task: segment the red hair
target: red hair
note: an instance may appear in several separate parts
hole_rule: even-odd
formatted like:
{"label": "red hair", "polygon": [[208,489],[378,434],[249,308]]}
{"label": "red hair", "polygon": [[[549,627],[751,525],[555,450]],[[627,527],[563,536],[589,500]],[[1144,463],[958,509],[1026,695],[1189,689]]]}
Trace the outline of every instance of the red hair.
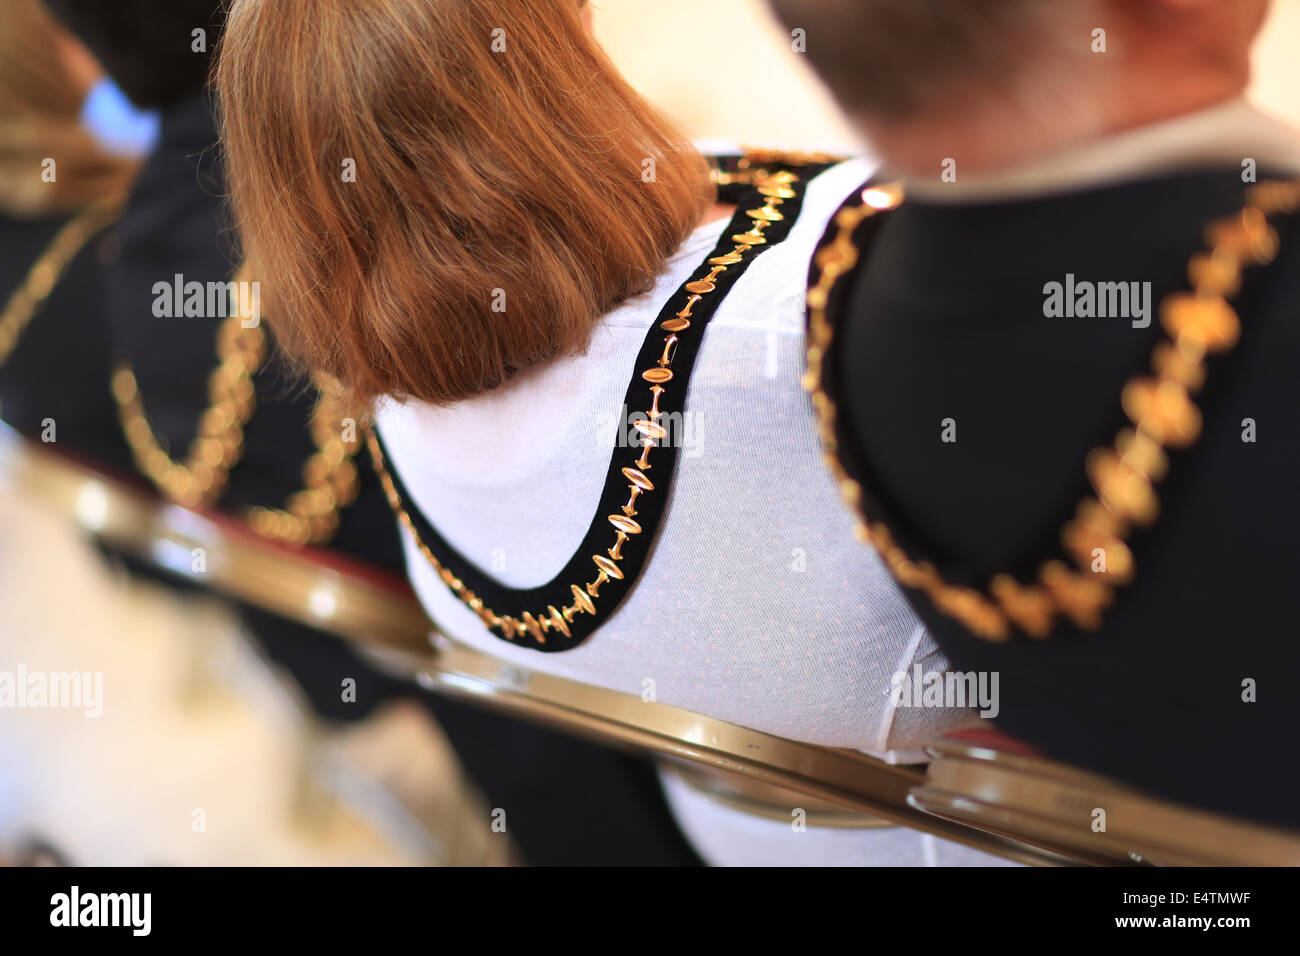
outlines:
{"label": "red hair", "polygon": [[586,346],[596,319],[627,297],[648,290],[666,258],[696,225],[710,199],[706,166],[696,151],[626,83],[586,31],[579,3],[528,0],[236,0],[230,12],[217,70],[232,199],[252,277],[261,281],[269,321],[284,349],[306,367],[329,373],[360,401],[387,394],[443,404],[496,387],[518,370]]}

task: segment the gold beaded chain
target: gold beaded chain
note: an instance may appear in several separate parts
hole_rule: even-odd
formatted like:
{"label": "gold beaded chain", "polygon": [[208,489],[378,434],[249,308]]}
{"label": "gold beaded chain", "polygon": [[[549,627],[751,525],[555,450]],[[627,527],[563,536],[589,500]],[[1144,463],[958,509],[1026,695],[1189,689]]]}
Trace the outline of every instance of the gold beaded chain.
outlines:
{"label": "gold beaded chain", "polygon": [[[559,608],[553,605],[538,613],[524,612],[518,617],[493,611],[432,553],[418,532],[392,480],[373,432],[366,435],[376,471],[392,508],[440,579],[462,603],[471,609],[490,630],[495,630],[508,640],[526,634],[542,644],[551,630],[571,637],[570,625],[578,614],[595,614],[602,586],[610,580],[624,579],[622,548],[629,539],[644,532],[636,519],[638,497],[656,492],[656,483],[645,473],[651,471],[651,452],[668,433],[658,421],[660,399],[674,378],[672,366],[679,335],[692,327],[692,311],[704,297],[715,291],[718,277],[767,240],[763,233],[769,224],[785,219],[777,207],[797,195],[791,186],[800,177],[786,169],[771,171],[749,165],[741,172],[749,178],[740,181],[755,183],[765,202],[745,214],[754,221],[748,231],[731,235],[734,250],[708,259],[709,273],[683,286],[690,296],[679,313],[659,323],[665,334],[662,353],[654,365],[640,372],[650,394],[650,409],[644,418],[631,423],[641,437],[641,456],[620,471],[628,483],[629,499],[620,512],[606,517],[614,532],[613,545],[604,552],[590,556],[597,574],[591,582],[569,585],[573,603]],[[792,165],[801,165],[774,153],[765,162],[785,161]]]}
{"label": "gold beaded chain", "polygon": [[10,297],[0,317],[0,366],[7,361],[29,323],[52,292],[68,267],[82,249],[97,235],[118,218],[122,207],[118,201],[94,205],[77,215],[64,225],[30,269],[22,283]]}
{"label": "gold beaded chain", "polygon": [[[266,335],[259,326],[244,328],[243,321],[251,315],[232,291],[231,313],[217,328],[218,365],[208,377],[209,405],[200,416],[198,432],[184,461],[175,461],[163,448],[148,421],[134,372],[123,362],[114,369],[111,385],[123,431],[138,467],[166,498],[191,509],[214,506],[228,484],[229,474],[244,455],[244,428],[255,410],[256,396],[253,378],[266,356]],[[344,410],[328,384],[316,381],[320,396],[310,426],[316,449],[302,468],[305,487],[290,496],[284,509],[253,506],[246,515],[250,527],[259,535],[297,545],[326,543],[339,528],[339,511],[354,502],[360,482],[353,459],[360,447],[358,439],[344,440],[341,429]]]}
{"label": "gold beaded chain", "polygon": [[[826,312],[835,284],[854,271],[860,255],[851,238],[862,221],[902,204],[903,190],[896,184],[869,187],[861,193],[862,205],[842,209],[834,219],[835,237],[815,255],[821,276],[807,294],[810,330],[804,386],[811,394],[828,465],[858,522],[857,535],[874,547],[899,583],[925,592],[936,607],[980,637],[997,643],[1010,639],[1012,623],[1032,638],[1047,638],[1060,614],[1083,630],[1096,630],[1114,598],[1114,588],[1132,582],[1137,568],[1126,540],[1135,526],[1150,526],[1159,514],[1159,500],[1153,485],[1167,474],[1166,448],[1188,448],[1199,438],[1202,414],[1191,396],[1205,383],[1205,356],[1233,348],[1240,335],[1240,319],[1228,300],[1240,291],[1243,267],[1268,264],[1275,257],[1280,240],[1267,217],[1300,211],[1300,181],[1262,183],[1249,188],[1246,207],[1239,214],[1211,223],[1206,231],[1210,250],[1193,256],[1187,270],[1193,291],[1169,294],[1161,304],[1161,323],[1167,335],[1152,351],[1152,375],[1136,375],[1122,388],[1121,406],[1134,427],[1122,429],[1112,446],[1093,449],[1085,458],[1085,470],[1095,494],[1085,497],[1061,530],[1061,543],[1078,570],[1055,558],[1041,565],[1036,583],[1024,585],[1005,572],[992,577],[987,592],[948,583],[930,562],[912,560],[894,541],[889,527],[862,514],[862,486],[847,474],[838,457],[836,406],[824,388],[824,364],[834,333]],[[1097,570],[1099,553],[1105,564]]]}
{"label": "gold beaded chain", "polygon": [[242,459],[244,427],[255,409],[256,396],[253,376],[260,366],[266,350],[265,336],[261,328],[242,328],[242,317],[237,311],[221,322],[216,338],[219,363],[208,377],[209,405],[200,417],[198,431],[183,462],[174,461],[163,448],[148,421],[134,372],[127,363],[118,363],[113,372],[111,386],[124,434],[139,469],[168,499],[190,508],[212,506],[227,487],[229,472]]}
{"label": "gold beaded chain", "polygon": [[345,406],[335,388],[317,377],[315,383],[319,397],[310,425],[311,434],[317,450],[308,457],[302,472],[304,487],[287,498],[285,508],[253,507],[248,511],[247,520],[254,531],[266,537],[298,545],[327,543],[338,530],[341,511],[355,502],[359,489],[359,474],[353,459],[360,450],[360,437],[344,438],[343,421],[351,417],[353,433],[362,427],[357,414]]}
{"label": "gold beaded chain", "polygon": [[[255,409],[253,378],[265,355],[266,341],[261,328],[243,328],[242,320],[249,316],[234,296],[232,314],[221,323],[217,337],[219,364],[209,377],[210,404],[200,418],[199,432],[184,463],[170,459],[149,425],[135,376],[128,364],[118,364],[113,371],[111,387],[127,441],[138,467],[168,499],[188,507],[211,506],[225,489],[229,473],[243,454],[243,429]],[[326,383],[316,381],[320,397],[310,425],[316,449],[303,467],[304,488],[291,495],[284,509],[260,507],[250,508],[247,519],[254,531],[266,537],[296,544],[318,544],[329,540],[337,530],[340,510],[354,502],[360,482],[353,459],[360,447],[358,439],[344,440],[341,427],[346,410]],[[63,226],[29,271],[0,314],[0,366],[6,362],[27,327],[81,249],[121,215],[120,201],[93,205]]]}
{"label": "gold beaded chain", "polygon": [[836,164],[844,161],[845,157],[826,153],[747,148],[737,161],[734,171],[726,170],[717,165],[715,159],[709,158],[710,182],[715,186],[724,186],[736,184],[752,185],[755,181],[771,175],[770,166],[793,167]]}

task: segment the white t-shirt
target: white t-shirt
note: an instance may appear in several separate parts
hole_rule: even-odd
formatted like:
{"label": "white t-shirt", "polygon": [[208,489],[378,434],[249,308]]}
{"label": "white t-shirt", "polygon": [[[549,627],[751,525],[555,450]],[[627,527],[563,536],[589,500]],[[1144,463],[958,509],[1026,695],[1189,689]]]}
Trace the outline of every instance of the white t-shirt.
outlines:
{"label": "white t-shirt", "polygon": [[[582,645],[564,652],[543,653],[499,639],[447,589],[407,536],[409,575],[427,611],[450,638],[527,668],[640,696],[652,680],[655,700],[798,741],[856,748],[897,760],[920,759],[919,744],[972,719],[971,711],[890,706],[891,677],[920,663],[925,671],[942,671],[947,664],[874,553],[854,540],[851,521],[824,466],[809,399],[802,389],[805,283],[813,248],[837,207],[870,173],[864,161],[839,164],[811,181],[801,212],[788,237],[755,258],[709,322],[689,385],[684,441],[663,524],[645,569],[627,598]],[[728,224],[720,221],[697,229],[667,262],[653,291],[625,302],[598,322],[586,353],[550,361],[483,395],[445,407],[386,401],[377,418],[391,461],[419,509],[460,554],[507,587],[535,587],[547,582],[566,564],[584,537],[601,496],[615,428],[639,349],[667,298],[695,275]]]}

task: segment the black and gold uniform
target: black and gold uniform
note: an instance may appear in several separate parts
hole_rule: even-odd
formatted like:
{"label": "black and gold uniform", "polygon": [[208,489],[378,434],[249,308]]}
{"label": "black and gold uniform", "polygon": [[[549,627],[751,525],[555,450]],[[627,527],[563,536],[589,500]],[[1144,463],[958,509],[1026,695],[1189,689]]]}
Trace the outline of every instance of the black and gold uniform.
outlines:
{"label": "black and gold uniform", "polygon": [[1197,164],[1029,195],[944,201],[880,182],[849,199],[817,255],[810,278],[809,382],[844,493],[863,518],[860,534],[878,549],[957,670],[1000,673],[1000,729],[1064,761],[1191,805],[1271,823],[1300,826],[1293,790],[1298,773],[1285,754],[1300,711],[1290,680],[1300,663],[1295,639],[1295,581],[1300,571],[1300,377],[1300,191],[1294,165],[1267,170],[1261,160],[1257,184],[1228,162]]}

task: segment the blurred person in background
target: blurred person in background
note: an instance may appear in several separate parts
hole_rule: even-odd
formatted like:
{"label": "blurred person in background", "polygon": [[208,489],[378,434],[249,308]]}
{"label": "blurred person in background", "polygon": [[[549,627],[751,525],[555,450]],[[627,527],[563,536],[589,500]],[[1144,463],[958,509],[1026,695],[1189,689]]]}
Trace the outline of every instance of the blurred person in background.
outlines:
{"label": "blurred person in background", "polygon": [[[589,33],[590,6],[512,0],[312,4],[306,0],[241,0],[232,5],[218,72],[230,184],[241,235],[282,345],[307,369],[325,372],[377,412],[376,456],[388,467],[389,495],[403,522],[409,574],[429,613],[452,639],[524,667],[674,705],[789,738],[915,760],[927,738],[977,718],[963,708],[908,709],[891,696],[892,675],[918,667],[942,673],[945,664],[874,556],[858,549],[820,458],[813,419],[800,386],[803,284],[813,244],[841,199],[867,172],[865,163],[775,156],[718,157],[713,168],[624,81]],[[714,862],[902,863],[922,856],[919,833],[845,830],[815,842],[777,821],[757,835],[729,810],[674,792],[682,823]],[[980,856],[944,845],[945,863]]]}
{"label": "blurred person in background", "polygon": [[130,458],[107,397],[110,368],[109,330],[103,310],[104,290],[98,240],[117,214],[138,164],[132,158],[111,151],[82,123],[82,109],[89,92],[104,83],[103,72],[85,48],[56,24],[35,0],[0,0],[0,137],[0,383],[0,418],[27,437],[90,457],[123,471],[129,469]]}
{"label": "blurred person in background", "polygon": [[1300,513],[1294,478],[1300,465],[1300,311],[1300,135],[1245,103],[1251,47],[1269,6],[1264,0],[856,0],[771,0],[785,26],[805,32],[809,59],[886,164],[875,188],[853,193],[814,265],[808,315],[819,353],[810,357],[810,383],[833,429],[851,500],[862,509],[866,531],[957,668],[1001,673],[1001,728],[1054,757],[1196,806],[1276,824],[1300,826],[1294,765],[1278,758],[1300,714],[1287,678],[1300,664],[1293,633]]}
{"label": "blurred person in background", "polygon": [[[216,161],[214,107],[207,86],[211,56],[222,27],[224,5],[216,0],[127,0],[109,5],[93,0],[52,0],[50,9],[94,53],[137,110],[157,111],[157,141],[145,160],[112,233],[111,253],[91,313],[106,320],[113,336],[107,353],[130,370],[113,378],[119,414],[107,434],[133,436],[134,465],[172,499],[242,517],[251,508],[280,508],[304,483],[304,463],[318,448],[310,424],[318,395],[292,379],[269,341],[262,342],[213,313],[159,315],[157,284],[226,282],[234,276],[241,255],[226,214],[223,173]],[[650,765],[551,732],[420,693],[409,682],[392,680],[366,664],[338,639],[309,626],[246,605],[240,612],[271,656],[294,674],[323,718],[340,721],[360,720],[394,695],[418,694],[438,719],[490,806],[511,808],[511,837],[530,862],[558,864],[628,862],[653,864],[698,862],[672,822]],[[402,561],[394,521],[372,475],[358,459],[354,502],[340,491],[333,514],[339,525],[314,543],[377,568],[400,570]],[[214,421],[225,428],[219,438],[240,452],[226,484],[204,484],[201,459],[185,454]],[[235,402],[219,409],[212,392],[217,365],[243,365]],[[251,412],[242,426],[231,429],[231,410],[241,405]],[[355,703],[343,699],[343,681],[356,681]],[[109,379],[100,372],[93,384],[107,396]]]}

